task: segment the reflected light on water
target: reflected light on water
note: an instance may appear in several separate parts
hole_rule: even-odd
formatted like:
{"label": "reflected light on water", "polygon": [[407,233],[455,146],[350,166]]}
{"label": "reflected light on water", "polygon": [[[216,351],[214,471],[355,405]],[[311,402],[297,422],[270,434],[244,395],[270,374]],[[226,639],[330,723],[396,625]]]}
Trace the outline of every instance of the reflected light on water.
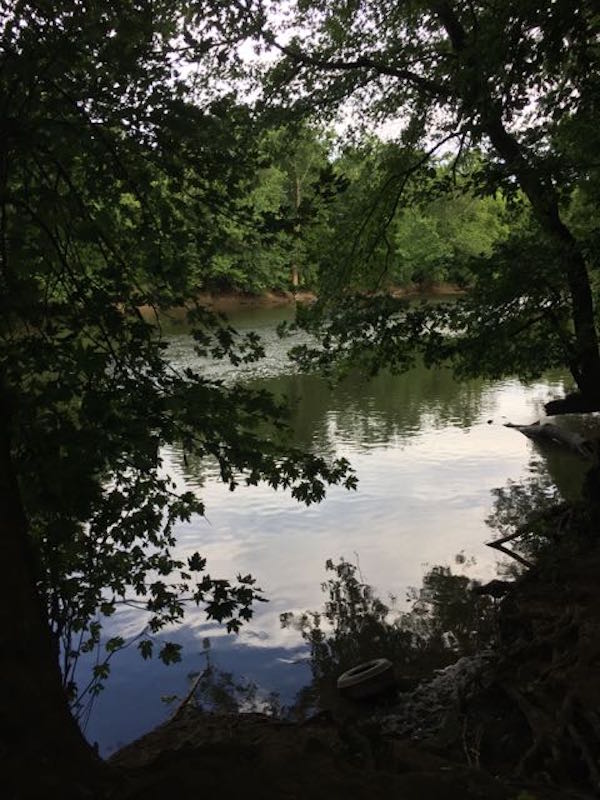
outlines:
{"label": "reflected light on water", "polygon": [[[280,690],[286,702],[308,678],[307,667],[295,664],[304,652],[296,632],[280,628],[279,613],[321,607],[325,560],[358,557],[363,576],[384,599],[391,592],[402,601],[409,587],[419,585],[427,565],[448,564],[459,551],[477,559],[469,574],[486,579],[495,573],[495,554],[483,544],[491,535],[484,522],[492,508],[491,490],[526,474],[531,455],[532,443],[501,424],[509,420],[525,424],[539,418],[543,401],[564,391],[561,376],[526,387],[516,381],[457,383],[448,371],[416,368],[401,376],[382,374],[368,384],[355,375],[333,390],[315,376],[296,375],[287,361],[286,346],[275,335],[275,325],[290,312],[280,309],[259,311],[238,321],[239,328],[254,326],[266,337],[266,365],[245,368],[244,378],[287,399],[294,410],[290,421],[295,444],[329,455],[347,456],[360,478],[356,494],[333,486],[323,504],[307,508],[299,505],[286,494],[263,487],[241,487],[233,493],[220,483],[213,464],[201,462],[186,467],[176,447],[163,450],[164,468],[183,486],[197,489],[205,504],[207,516],[177,527],[178,555],[185,558],[197,550],[208,559],[208,571],[215,577],[252,573],[270,601],[256,606],[254,619],[236,639],[208,622],[200,610],[191,609],[184,626],[167,634],[187,647],[184,663],[173,668],[142,661],[132,648],[114,659],[114,673],[93,714],[86,733],[106,753],[163,720],[169,711],[160,702],[160,695],[185,692],[186,674],[198,668],[202,638],[211,636],[213,657],[218,665],[255,680],[265,691]],[[215,369],[195,356],[190,337],[182,334],[172,336],[170,353],[175,364]],[[126,608],[107,622],[106,634],[136,635],[143,625],[143,614]]]}

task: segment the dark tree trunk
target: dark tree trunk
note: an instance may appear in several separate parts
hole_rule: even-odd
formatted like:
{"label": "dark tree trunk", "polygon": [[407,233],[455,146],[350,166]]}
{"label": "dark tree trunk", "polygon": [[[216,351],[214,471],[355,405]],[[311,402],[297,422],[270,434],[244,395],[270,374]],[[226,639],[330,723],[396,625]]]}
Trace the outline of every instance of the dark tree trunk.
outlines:
{"label": "dark tree trunk", "polygon": [[0,424],[0,562],[2,566],[0,585],[0,667],[1,689],[0,712],[0,756],[3,796],[8,798],[67,797],[94,796],[96,787],[100,785],[103,764],[83,737],[69,710],[52,644],[44,607],[36,588],[36,568],[27,532],[26,520],[13,467],[6,414],[2,413]]}
{"label": "dark tree trunk", "polygon": [[571,302],[571,309],[575,338],[573,350],[568,355],[570,369],[581,393],[592,404],[600,408],[600,354],[596,329],[593,299],[587,266],[578,243],[560,217],[558,200],[555,190],[550,181],[544,181],[535,169],[530,166],[521,151],[518,142],[506,130],[500,117],[484,120],[483,125],[493,145],[513,171],[530,202],[534,213],[541,227],[554,241],[561,257]]}
{"label": "dark tree trunk", "polygon": [[[567,356],[568,364],[580,392],[581,401],[579,405],[600,410],[600,353],[595,322],[594,306],[587,266],[577,241],[560,217],[558,198],[551,180],[531,163],[524,148],[503,124],[503,109],[492,95],[475,55],[469,51],[466,33],[450,1],[432,3],[432,8],[437,14],[449,37],[456,55],[463,58],[462,101],[477,113],[482,130],[487,134],[493,146],[517,179],[521,188],[529,200],[538,222],[547,235],[555,242],[564,266],[564,274],[570,297],[574,336],[573,346]],[[558,400],[548,409],[554,413],[569,410],[569,403],[562,407]]]}
{"label": "dark tree trunk", "polygon": [[[62,678],[51,636],[44,602],[38,592],[38,567],[28,528],[11,452],[11,405],[1,369],[0,374],[0,563],[2,570],[0,578],[0,794],[7,798],[72,798],[100,796],[107,769],[84,738],[70,711],[62,683]],[[3,307],[12,307],[14,278],[9,262],[5,196],[8,179],[9,156],[5,148],[0,153],[0,279],[3,284]]]}

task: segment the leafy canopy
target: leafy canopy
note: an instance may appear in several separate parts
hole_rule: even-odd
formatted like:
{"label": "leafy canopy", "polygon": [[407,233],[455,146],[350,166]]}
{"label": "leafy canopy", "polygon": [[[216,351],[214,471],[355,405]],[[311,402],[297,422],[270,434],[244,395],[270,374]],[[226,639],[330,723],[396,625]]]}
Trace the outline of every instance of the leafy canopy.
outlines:
{"label": "leafy canopy", "polygon": [[[44,601],[57,649],[62,651],[65,684],[70,684],[79,648],[92,649],[100,644],[100,614],[110,615],[121,602],[133,602],[151,613],[138,647],[145,658],[153,652],[152,634],[182,616],[187,598],[204,606],[207,615],[235,630],[252,615],[252,602],[261,597],[252,577],[239,575],[235,581],[213,578],[199,553],[184,563],[173,555],[175,522],[205,512],[200,498],[179,490],[162,468],[161,446],[173,442],[194,456],[217,460],[222,478],[232,490],[241,482],[287,488],[300,502],[321,501],[327,483],[355,484],[346,461],[331,462],[285,445],[279,431],[285,411],[266,393],[207,379],[194,369],[173,370],[160,325],[147,325],[139,307],[161,308],[187,301],[199,351],[238,362],[259,357],[262,349],[254,336],[242,338],[224,320],[193,304],[198,276],[211,270],[220,252],[229,217],[259,160],[250,113],[229,97],[213,99],[208,84],[193,97],[192,73],[199,54],[187,45],[198,11],[184,3],[121,1],[93,3],[5,3],[0,14],[0,107],[3,119],[0,152],[0,398],[29,529],[36,585]],[[112,639],[94,677],[100,680],[108,673],[108,659],[124,642]],[[160,652],[164,661],[177,659],[177,647],[168,642]]]}
{"label": "leafy canopy", "polygon": [[[397,128],[398,153],[374,179],[373,203],[366,205],[352,246],[338,260],[331,249],[330,274],[321,287],[323,311],[335,306],[341,290],[356,286],[356,274],[378,260],[385,275],[394,247],[393,227],[401,208],[406,234],[399,242],[401,254],[435,274],[438,260],[447,258],[446,244],[415,212],[426,200],[406,191],[413,176],[422,191],[431,194],[427,172],[431,158],[452,151],[450,172],[437,180],[438,190],[453,193],[461,186],[469,194],[501,198],[520,211],[521,219],[509,241],[502,237],[476,252],[467,248],[460,256],[476,274],[477,292],[486,305],[466,302],[453,332],[463,337],[465,349],[477,351],[483,374],[516,371],[525,376],[539,374],[549,363],[567,365],[582,394],[595,406],[600,399],[600,373],[596,305],[596,226],[581,204],[596,191],[598,165],[591,156],[583,132],[597,129],[598,57],[598,10],[594,2],[465,2],[457,0],[399,3],[377,0],[358,3],[299,0],[286,4],[286,13],[275,13],[273,5],[258,0],[248,3],[202,4],[217,41],[236,18],[238,36],[252,37],[273,59],[263,62],[263,106],[270,111],[345,118],[353,141],[382,124]],[[423,329],[442,338],[448,314],[434,315]],[[235,74],[236,53],[228,58],[221,38],[220,63]],[[476,149],[481,162],[467,176],[462,166],[471,162]],[[486,318],[501,320],[497,334],[484,324]],[[405,241],[424,243],[411,254]],[[507,348],[511,354],[504,360],[496,356]],[[471,256],[486,256],[478,264]]]}

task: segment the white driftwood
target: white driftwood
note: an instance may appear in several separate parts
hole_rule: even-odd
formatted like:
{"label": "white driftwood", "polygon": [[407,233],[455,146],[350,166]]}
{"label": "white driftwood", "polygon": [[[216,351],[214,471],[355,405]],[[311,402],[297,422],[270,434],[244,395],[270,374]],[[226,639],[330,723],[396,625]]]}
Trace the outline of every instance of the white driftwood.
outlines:
{"label": "white driftwood", "polygon": [[542,423],[538,422],[528,425],[519,425],[511,423],[506,423],[505,426],[517,430],[529,438],[533,440],[547,441],[564,446],[581,456],[587,458],[593,457],[594,453],[594,446],[592,442],[580,434],[562,428],[551,423]]}

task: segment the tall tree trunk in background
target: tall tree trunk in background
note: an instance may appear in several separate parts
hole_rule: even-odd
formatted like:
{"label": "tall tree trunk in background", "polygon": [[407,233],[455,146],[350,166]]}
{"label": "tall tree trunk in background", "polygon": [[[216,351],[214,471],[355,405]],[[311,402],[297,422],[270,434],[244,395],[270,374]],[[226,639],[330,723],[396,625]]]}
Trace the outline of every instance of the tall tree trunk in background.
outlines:
{"label": "tall tree trunk in background", "polygon": [[[299,269],[297,261],[297,255],[299,240],[301,232],[301,227],[299,222],[297,221],[294,228],[295,247],[294,260],[291,266],[291,274],[292,286],[296,289],[299,285]],[[301,202],[301,182],[299,176],[296,174],[295,183],[294,204],[296,219],[298,221],[299,210]]]}
{"label": "tall tree trunk in background", "polygon": [[70,712],[62,684],[61,675],[52,643],[43,603],[36,588],[36,567],[28,537],[26,521],[11,457],[9,419],[4,398],[0,398],[0,559],[3,568],[0,583],[0,669],[1,689],[0,712],[0,757],[3,798],[78,797],[82,788],[90,798],[90,790],[100,777],[102,764],[84,738]]}
{"label": "tall tree trunk in background", "polygon": [[[534,214],[545,233],[555,242],[564,266],[563,270],[571,301],[571,311],[574,330],[574,342],[572,350],[568,355],[569,367],[583,398],[587,410],[600,409],[600,355],[591,287],[587,265],[577,241],[560,217],[558,197],[551,180],[531,163],[524,148],[504,126],[500,104],[492,96],[475,54],[470,53],[466,33],[451,2],[432,2],[432,9],[438,16],[449,37],[454,52],[463,62],[462,98],[465,104],[475,108],[479,116],[481,127],[518,182],[531,204]],[[569,402],[556,401],[550,405],[552,413],[571,410],[586,410],[582,407],[569,409]]]}

